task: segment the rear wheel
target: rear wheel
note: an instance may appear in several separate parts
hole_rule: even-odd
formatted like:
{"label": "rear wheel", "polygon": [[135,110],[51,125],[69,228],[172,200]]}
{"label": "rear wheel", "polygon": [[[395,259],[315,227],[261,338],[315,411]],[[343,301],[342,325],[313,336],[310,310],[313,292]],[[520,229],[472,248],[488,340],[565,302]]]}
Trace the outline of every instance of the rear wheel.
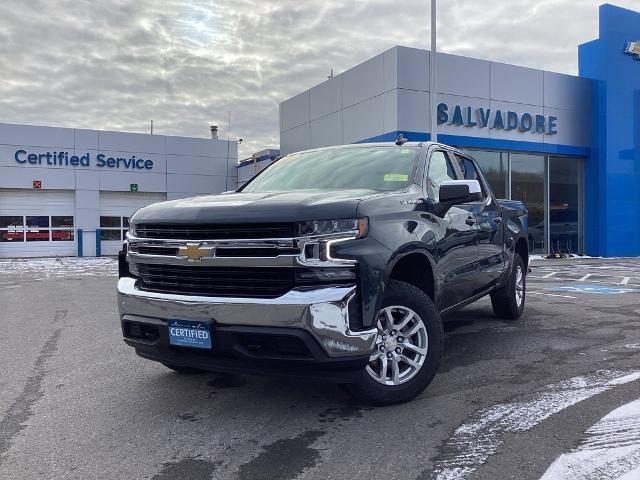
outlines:
{"label": "rear wheel", "polygon": [[387,405],[404,402],[413,399],[427,387],[435,375],[443,349],[443,330],[439,315],[431,299],[422,291],[412,285],[399,281],[389,281],[382,307],[377,317],[378,334],[372,355],[358,382],[344,386],[348,391],[361,401],[375,405]]}
{"label": "rear wheel", "polygon": [[508,284],[498,291],[491,294],[491,302],[495,315],[500,318],[512,320],[518,319],[522,314],[524,309],[526,297],[526,273],[524,263],[520,255],[516,253],[513,258],[513,264]]}

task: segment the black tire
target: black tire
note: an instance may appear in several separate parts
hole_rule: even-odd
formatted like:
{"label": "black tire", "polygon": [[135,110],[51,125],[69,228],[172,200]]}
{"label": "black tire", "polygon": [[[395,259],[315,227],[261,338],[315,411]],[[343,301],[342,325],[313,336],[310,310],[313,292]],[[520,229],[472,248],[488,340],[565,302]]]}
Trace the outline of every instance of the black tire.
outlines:
{"label": "black tire", "polygon": [[[508,283],[498,291],[491,294],[491,301],[494,313],[499,318],[510,320],[516,320],[521,316],[524,310],[526,298],[526,268],[522,259],[519,254],[515,253]],[[517,285],[518,271],[522,276],[522,296],[521,301],[518,300]]]}
{"label": "black tire", "polygon": [[[421,393],[431,382],[437,371],[444,345],[444,336],[442,323],[438,312],[432,300],[423,291],[408,283],[393,280],[388,283],[381,309],[392,306],[399,306],[413,310],[419,318],[414,323],[422,322],[426,330],[427,336],[427,349],[423,363],[414,375],[403,383],[395,385],[386,385],[374,379],[368,372],[366,368],[362,371],[360,378],[357,382],[344,385],[345,389],[359,400],[365,403],[377,406],[382,406],[401,403],[411,400]],[[396,333],[398,339],[402,334]]]}
{"label": "black tire", "polygon": [[167,364],[162,364],[166,367],[178,373],[183,374],[190,374],[188,375],[198,374],[209,373],[205,370],[199,369],[191,367],[177,365]]}

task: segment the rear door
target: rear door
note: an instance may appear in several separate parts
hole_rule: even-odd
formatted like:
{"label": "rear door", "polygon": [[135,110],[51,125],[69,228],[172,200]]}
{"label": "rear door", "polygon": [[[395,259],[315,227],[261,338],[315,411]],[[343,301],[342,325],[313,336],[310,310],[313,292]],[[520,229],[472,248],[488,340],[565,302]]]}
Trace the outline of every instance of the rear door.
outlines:
{"label": "rear door", "polygon": [[[469,298],[477,287],[477,270],[476,265],[478,258],[478,234],[475,216],[468,205],[454,205],[441,217],[433,214],[434,227],[437,237],[436,279],[442,282],[439,303],[440,311],[452,306]],[[439,189],[442,181],[458,179],[458,174],[452,163],[453,160],[445,150],[435,149],[430,152],[427,176],[427,196],[436,202],[439,202]]]}
{"label": "rear door", "polygon": [[497,282],[505,267],[505,261],[503,252],[504,234],[504,224],[501,217],[501,210],[488,184],[481,175],[475,162],[469,157],[456,153],[452,153],[460,173],[461,179],[479,181],[483,194],[482,201],[469,203],[465,205],[475,216],[477,221],[478,243],[478,258],[476,284],[476,293],[483,291]]}

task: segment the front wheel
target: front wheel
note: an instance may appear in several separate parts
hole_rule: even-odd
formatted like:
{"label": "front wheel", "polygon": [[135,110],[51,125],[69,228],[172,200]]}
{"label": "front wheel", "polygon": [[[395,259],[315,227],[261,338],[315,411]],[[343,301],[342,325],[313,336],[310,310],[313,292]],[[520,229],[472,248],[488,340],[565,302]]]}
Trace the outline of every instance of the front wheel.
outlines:
{"label": "front wheel", "polygon": [[508,284],[498,291],[491,294],[491,301],[494,313],[497,317],[510,320],[518,319],[523,313],[526,299],[526,273],[524,263],[520,255],[516,253],[513,258],[513,263]]}
{"label": "front wheel", "polygon": [[378,334],[374,350],[370,357],[369,362],[357,382],[344,386],[350,393],[363,402],[379,406],[405,402],[414,398],[426,388],[436,373],[443,348],[443,329],[441,320],[433,302],[424,292],[412,285],[396,280],[389,282],[382,306],[377,318]]}

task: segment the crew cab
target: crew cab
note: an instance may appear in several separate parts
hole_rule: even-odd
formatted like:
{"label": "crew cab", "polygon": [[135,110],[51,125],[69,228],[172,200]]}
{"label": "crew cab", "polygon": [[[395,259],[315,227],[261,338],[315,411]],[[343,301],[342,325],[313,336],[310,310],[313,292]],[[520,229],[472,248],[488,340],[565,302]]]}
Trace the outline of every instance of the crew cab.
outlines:
{"label": "crew cab", "polygon": [[513,320],[523,315],[528,260],[527,213],[521,201],[497,200],[474,159],[469,154],[443,144],[408,142],[401,137],[394,143],[376,143],[322,148],[284,155],[236,191],[158,203],[139,209],[130,220],[130,228],[119,259],[118,304],[124,341],[140,356],[184,373],[211,371],[286,375],[340,383],[361,400],[380,406],[411,400],[425,389],[436,373],[443,350],[443,317],[489,294],[496,316]]}

